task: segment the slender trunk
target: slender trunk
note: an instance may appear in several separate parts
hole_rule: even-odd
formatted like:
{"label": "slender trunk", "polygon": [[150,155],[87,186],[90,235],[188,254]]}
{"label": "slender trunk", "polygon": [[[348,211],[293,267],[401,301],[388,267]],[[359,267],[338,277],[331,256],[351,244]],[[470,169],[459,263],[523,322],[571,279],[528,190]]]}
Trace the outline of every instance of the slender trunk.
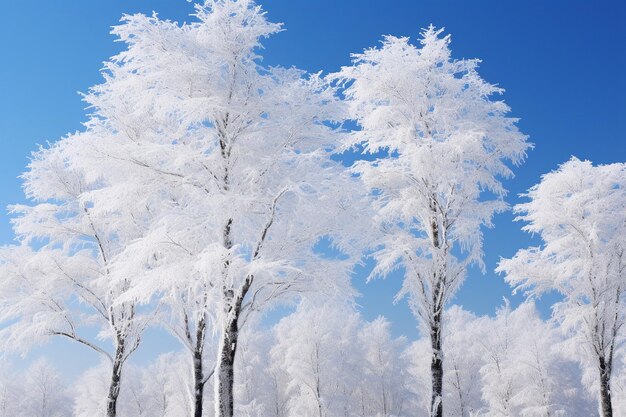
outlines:
{"label": "slender trunk", "polygon": [[218,352],[217,377],[215,381],[216,411],[216,417],[233,417],[234,405],[234,395],[233,391],[234,383],[234,363],[238,340],[238,325],[239,311],[229,315],[220,343]]}
{"label": "slender trunk", "polygon": [[313,369],[315,377],[315,390],[314,394],[318,407],[318,417],[323,417],[323,408],[321,399],[322,395],[321,395],[320,372],[320,344],[315,342],[315,358],[314,369]]}
{"label": "slender trunk", "polygon": [[[204,387],[206,382],[204,373],[203,362],[203,357],[205,338],[206,326],[206,317],[204,314],[200,319],[197,324],[196,332],[195,347],[192,353],[193,367],[194,397],[194,417],[202,417],[203,413],[203,409]],[[191,340],[189,333],[187,337]]]}
{"label": "slender trunk", "polygon": [[[238,322],[241,311],[241,304],[249,286],[246,288],[241,288],[241,292],[235,298],[233,290],[224,286],[223,291],[225,306],[224,310],[225,320],[222,336],[219,342],[217,359],[216,364],[215,395],[215,417],[233,417],[234,411],[234,363],[238,340],[239,332]],[[232,239],[231,234],[233,219],[229,218],[224,229],[223,236],[224,247],[228,249],[232,248]],[[228,172],[226,167],[225,172],[224,182],[226,189],[228,185]],[[231,261],[227,258],[224,263],[224,270],[227,272]],[[223,144],[222,150],[225,161],[227,159],[224,153],[225,147]],[[246,279],[244,286],[249,282]]]}
{"label": "slender trunk", "polygon": [[318,415],[319,417],[323,417],[323,409],[321,399],[321,391],[319,378],[316,378],[316,397],[318,408]]}
{"label": "slender trunk", "polygon": [[238,343],[239,331],[239,320],[242,310],[243,301],[253,282],[255,276],[249,275],[244,282],[235,295],[232,290],[225,290],[224,294],[226,302],[226,320],[219,346],[217,362],[217,372],[215,384],[215,404],[216,410],[215,417],[233,417],[234,406],[234,365]]}
{"label": "slender trunk", "polygon": [[[443,398],[442,394],[443,386],[443,361],[442,338],[442,319],[445,296],[446,268],[446,255],[445,232],[440,231],[440,227],[437,217],[437,210],[434,196],[429,206],[433,213],[431,220],[432,244],[437,256],[440,270],[435,273],[434,280],[435,284],[432,292],[431,309],[432,317],[430,323],[430,333],[432,353],[431,362],[431,371],[432,391],[431,400],[430,417],[443,417]],[[442,245],[444,249],[442,254]]]}
{"label": "slender trunk", "polygon": [[442,394],[443,386],[443,361],[442,338],[442,316],[443,310],[440,300],[440,295],[441,287],[438,285],[433,293],[433,311],[432,320],[430,324],[430,333],[432,354],[431,359],[431,375],[432,389],[430,417],[443,417],[443,398]]}
{"label": "slender trunk", "polygon": [[387,400],[386,391],[384,386],[384,382],[383,381],[382,394],[382,403],[383,413],[383,417],[387,417],[388,416],[387,411]]}
{"label": "slender trunk", "polygon": [[203,413],[203,404],[204,384],[205,386],[204,378],[202,356],[202,352],[197,350],[193,352],[193,358],[194,390],[194,417],[202,417]]}
{"label": "slender trunk", "polygon": [[613,415],[611,397],[610,383],[611,373],[611,368],[603,356],[599,357],[600,387],[601,417],[612,417]]}
{"label": "slender trunk", "polygon": [[124,341],[120,340],[117,345],[112,369],[111,380],[107,399],[106,414],[107,417],[115,417],[117,412],[117,401],[120,393],[121,375],[123,363],[124,349]]}
{"label": "slender trunk", "polygon": [[432,349],[431,366],[432,395],[431,398],[431,417],[443,417],[442,391],[443,385],[443,367],[442,348],[441,331],[440,333],[441,320],[440,315],[436,315],[436,319],[431,326],[430,332],[431,334],[431,345]]}
{"label": "slender trunk", "polygon": [[464,400],[463,395],[462,387],[459,374],[459,370],[457,365],[455,362],[454,368],[457,388],[459,400],[459,406],[460,416],[458,417],[464,417],[466,416]]}

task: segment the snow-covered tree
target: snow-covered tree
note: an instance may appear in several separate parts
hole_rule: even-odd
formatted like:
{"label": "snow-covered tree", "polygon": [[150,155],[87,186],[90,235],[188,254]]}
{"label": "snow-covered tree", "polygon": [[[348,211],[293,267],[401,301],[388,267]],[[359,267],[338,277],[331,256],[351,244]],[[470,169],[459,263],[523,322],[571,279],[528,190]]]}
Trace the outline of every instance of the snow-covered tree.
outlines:
{"label": "snow-covered tree", "polygon": [[[3,352],[20,351],[25,352],[34,344],[42,343],[54,336],[65,338],[83,345],[103,356],[111,364],[106,411],[109,417],[115,416],[124,363],[139,346],[142,333],[150,318],[147,309],[139,311],[133,298],[119,302],[119,297],[129,289],[135,276],[131,274],[115,274],[116,258],[128,242],[139,237],[143,231],[146,207],[136,206],[127,201],[130,217],[108,211],[95,204],[90,195],[102,178],[87,179],[83,171],[68,167],[68,161],[74,157],[62,142],[34,153],[28,170],[23,176],[26,196],[32,201],[32,205],[15,205],[11,210],[16,216],[12,221],[20,245],[3,247],[0,252],[0,320],[4,325],[0,333]],[[99,331],[97,338],[91,337],[93,326]]]}
{"label": "snow-covered tree", "polygon": [[566,411],[566,403],[560,402],[563,398],[562,392],[567,385],[567,381],[559,382],[561,370],[567,369],[567,361],[558,349],[561,343],[560,337],[552,324],[541,319],[533,303],[527,301],[519,306],[511,315],[510,320],[515,321],[515,351],[514,360],[517,364],[516,374],[520,383],[520,388],[511,401],[520,409],[519,415],[526,417],[551,417],[567,415]]}
{"label": "snow-covered tree", "polygon": [[479,350],[484,358],[480,369],[482,395],[485,405],[478,415],[498,417],[511,416],[537,417],[576,416],[588,415],[593,412],[593,403],[586,394],[581,379],[580,370],[575,361],[571,360],[563,348],[564,340],[563,335],[553,322],[542,320],[533,302],[528,300],[513,310],[506,300],[494,318],[484,317],[479,318],[472,324],[476,329],[473,336],[479,343]]}
{"label": "snow-covered tree", "polygon": [[412,402],[415,415],[422,416],[428,415],[431,398],[431,381],[430,360],[431,350],[429,337],[423,337],[411,343],[407,348],[403,354],[412,383],[409,388],[412,395]]}
{"label": "snow-covered tree", "polygon": [[52,364],[45,359],[42,358],[32,363],[25,373],[25,383],[21,400],[22,405],[21,410],[15,415],[20,415],[34,417],[70,417],[71,402],[64,382],[58,372]]}
{"label": "snow-covered tree", "polygon": [[618,361],[615,361],[616,365],[615,377],[613,385],[612,398],[614,405],[614,411],[617,416],[626,415],[626,356],[621,354]]}
{"label": "snow-covered tree", "polygon": [[626,247],[626,164],[619,163],[607,165],[593,166],[591,162],[573,158],[554,171],[543,176],[541,182],[530,189],[526,196],[531,201],[515,206],[520,219],[527,222],[523,230],[538,234],[544,242],[542,246],[520,250],[512,259],[502,260],[497,270],[507,273],[506,279],[512,286],[532,296],[555,290],[565,298],[556,304],[553,310],[562,327],[572,335],[572,345],[585,365],[590,363],[595,369],[600,400],[601,416],[612,417],[611,383],[614,359],[624,340],[625,332],[626,301],[625,297],[626,257],[624,251]]}
{"label": "snow-covered tree", "polygon": [[282,368],[280,364],[273,361],[270,356],[265,372],[269,383],[266,393],[266,411],[268,416],[277,417],[289,417],[289,408],[291,397],[289,392],[290,382],[290,376],[288,371]]}
{"label": "snow-covered tree", "polygon": [[445,312],[446,325],[444,329],[443,340],[446,346],[446,359],[444,371],[444,396],[447,406],[443,414],[452,417],[468,417],[484,407],[481,399],[482,387],[477,381],[485,357],[482,344],[483,338],[483,325],[486,318],[480,318],[458,306],[453,306]]}
{"label": "snow-covered tree", "polygon": [[239,357],[235,371],[238,376],[235,387],[237,401],[235,405],[236,415],[265,417],[273,414],[276,408],[270,405],[274,398],[274,383],[270,369],[270,351],[273,340],[272,332],[260,323],[259,317],[256,317],[244,327],[238,353]]}
{"label": "snow-covered tree", "polygon": [[[202,415],[204,385],[212,371],[206,368],[206,336],[215,331],[219,339],[215,364],[215,405],[217,417],[232,416],[234,365],[241,327],[249,315],[294,294],[315,289],[351,293],[345,264],[360,253],[355,242],[343,238],[354,223],[368,217],[355,215],[359,183],[330,158],[340,136],[332,126],[343,110],[333,91],[318,75],[307,75],[297,69],[269,68],[260,66],[260,40],[279,31],[281,26],[268,22],[263,11],[250,0],[209,0],[196,7],[196,22],[181,24],[142,15],[125,16],[123,24],[112,30],[128,47],[104,65],[105,82],[93,88],[85,98],[94,111],[85,131],[62,141],[78,156],[68,163],[88,172],[90,179],[107,178],[91,195],[96,205],[133,220],[128,200],[150,212],[150,222],[146,233],[138,237],[117,256],[116,274],[141,276],[124,300],[139,298],[146,303],[158,301],[161,312],[172,319],[166,325],[188,348],[193,364],[195,417]],[[327,258],[315,251],[315,244],[326,238],[348,256],[348,260]]]}
{"label": "snow-covered tree", "polygon": [[120,415],[126,417],[175,417],[192,415],[194,411],[193,396],[190,395],[193,390],[192,382],[188,376],[190,372],[190,363],[187,358],[184,351],[162,354],[152,363],[147,366],[141,367],[134,365],[127,369],[125,388],[120,397]]}
{"label": "snow-covered tree", "polygon": [[[88,369],[78,378],[73,387],[74,395],[74,406],[73,415],[76,417],[88,417],[105,415],[107,406],[106,397],[108,386],[107,382],[108,364],[103,361],[96,366]],[[118,396],[119,404],[124,403]],[[116,403],[116,412],[118,408],[118,403]],[[123,413],[118,414],[123,415]]]}
{"label": "snow-covered tree", "polygon": [[0,417],[14,417],[18,412],[20,403],[19,401],[20,395],[18,387],[18,381],[14,378],[7,378],[7,376],[16,374],[16,372],[8,361],[3,360],[0,364],[0,375],[4,377],[0,379]]}
{"label": "snow-covered tree", "polygon": [[[549,357],[549,352],[542,352],[544,357],[536,358],[542,362],[537,363],[534,359],[529,363],[524,363],[528,356],[524,354],[526,348],[535,342],[535,337],[540,338],[546,334],[530,334],[531,325],[525,312],[529,309],[523,306],[516,310],[511,308],[507,300],[504,305],[498,309],[495,319],[482,320],[483,329],[475,335],[481,338],[482,353],[485,358],[484,363],[480,370],[482,382],[482,396],[486,404],[486,411],[482,414],[492,417],[506,417],[522,415],[527,415],[523,411],[526,406],[525,399],[535,401],[546,407],[550,406],[549,397],[551,393],[544,363],[545,358]],[[529,398],[524,394],[524,390],[531,391],[535,386],[534,381],[538,385],[539,389],[532,391],[534,396]],[[529,380],[524,379],[530,372],[529,366],[535,371]],[[543,416],[550,415],[548,407],[545,413],[538,414]]]}
{"label": "snow-covered tree", "polygon": [[[351,306],[339,304],[314,305],[305,302],[293,313],[283,318],[274,328],[275,343],[271,349],[270,359],[267,373],[278,376],[280,395],[272,394],[268,402],[267,415],[284,416],[294,415],[316,417],[338,416],[382,417],[414,415],[416,409],[411,388],[415,385],[410,374],[407,370],[406,341],[404,337],[394,338],[391,334],[390,322],[381,317],[371,322],[366,322]],[[287,398],[283,406],[280,398]],[[339,319],[343,326],[336,326]]]}
{"label": "snow-covered tree", "polygon": [[[289,393],[288,415],[311,417],[345,416],[346,409],[351,409],[350,403],[355,400],[358,385],[361,380],[360,374],[363,355],[358,340],[358,330],[361,320],[360,316],[349,307],[328,305],[317,307],[302,304],[296,312],[282,319],[274,328],[276,343],[271,352],[274,367],[280,369],[288,375],[288,386],[283,388]],[[336,325],[340,317],[341,326]]]}
{"label": "snow-covered tree", "polygon": [[[155,362],[142,372],[143,393],[148,398],[150,403],[147,408],[152,411],[147,414],[151,416],[168,417],[174,417],[184,415],[192,415],[195,407],[191,400],[193,387],[188,376],[190,372],[190,364],[183,352],[179,352],[160,355]],[[209,402],[210,398],[205,398],[205,402]]]}
{"label": "snow-covered tree", "polygon": [[2,364],[0,370],[0,417],[69,417],[71,413],[71,397],[66,384],[54,366],[44,358],[39,358],[24,369],[18,369],[6,363]]}
{"label": "snow-covered tree", "polygon": [[365,152],[385,156],[374,160],[357,162],[353,167],[372,192],[378,211],[375,220],[383,234],[372,254],[378,263],[371,276],[384,275],[401,266],[405,269],[403,289],[398,297],[408,296],[411,308],[431,340],[432,399],[431,416],[442,417],[443,362],[442,325],[444,308],[463,280],[467,266],[474,263],[482,266],[482,226],[491,226],[492,215],[506,207],[502,199],[506,192],[499,180],[513,174],[505,162],[520,163],[530,145],[515,126],[516,119],[507,117],[509,107],[501,101],[493,100],[492,95],[503,93],[501,89],[484,81],[477,73],[478,60],[452,60],[449,47],[450,36],[441,37],[442,30],[431,27],[422,33],[421,48],[411,45],[408,38],[384,37],[381,47],[368,49],[354,56],[354,63],[332,77],[345,83],[344,95],[351,106],[351,116],[361,128],[352,134],[351,145],[362,146]]}
{"label": "snow-covered tree", "polygon": [[359,387],[362,404],[357,409],[357,415],[367,415],[384,417],[408,415],[411,411],[411,394],[409,387],[412,383],[402,353],[407,347],[406,337],[394,338],[391,333],[391,323],[383,317],[379,318],[369,323],[364,323],[359,333],[359,343],[364,351],[363,361],[358,365],[362,370],[364,377]]}

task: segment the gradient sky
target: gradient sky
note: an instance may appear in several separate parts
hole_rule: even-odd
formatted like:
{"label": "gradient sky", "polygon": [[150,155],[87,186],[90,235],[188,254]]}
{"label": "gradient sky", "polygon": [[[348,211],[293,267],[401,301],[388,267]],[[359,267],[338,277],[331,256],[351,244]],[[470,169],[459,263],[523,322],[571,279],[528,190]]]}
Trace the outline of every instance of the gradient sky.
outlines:
{"label": "gradient sky", "polygon": [[[504,100],[511,106],[513,116],[520,118],[519,126],[535,145],[525,164],[515,169],[516,177],[505,184],[510,191],[508,202],[515,205],[519,194],[540,180],[540,176],[573,156],[599,163],[626,162],[626,7],[621,1],[541,0],[513,1],[491,0],[268,0],[261,2],[271,21],[285,23],[285,31],[265,41],[264,62],[271,65],[294,66],[310,71],[334,71],[350,63],[350,54],[378,44],[383,34],[410,36],[415,40],[421,29],[432,23],[452,34],[453,57],[483,59],[479,72],[483,78],[506,89]],[[42,1],[0,0],[0,145],[0,208],[24,200],[18,177],[25,168],[29,153],[39,145],[80,129],[85,117],[84,105],[78,93],[101,81],[102,62],[122,48],[108,32],[124,13],[157,11],[162,18],[187,22],[193,6],[184,0],[70,0]],[[454,302],[478,314],[492,314],[506,296],[516,305],[523,297],[512,296],[508,285],[492,272],[499,258],[512,256],[516,250],[534,241],[522,232],[509,212],[496,217],[496,228],[485,233],[486,275],[473,269]],[[393,306],[392,300],[401,283],[398,275],[366,284],[362,268],[355,275],[354,283],[363,295],[359,301],[365,319],[384,315],[393,321],[394,334],[417,338],[416,324],[404,301]],[[72,360],[71,376],[98,359],[67,342],[56,342],[32,352],[31,358],[48,351],[61,360]],[[177,344],[156,330],[147,334],[147,346],[137,354],[136,363],[145,363],[158,352],[177,348]],[[12,235],[8,217],[0,211],[0,244],[11,243]],[[544,297],[538,305],[546,318],[554,297]]]}

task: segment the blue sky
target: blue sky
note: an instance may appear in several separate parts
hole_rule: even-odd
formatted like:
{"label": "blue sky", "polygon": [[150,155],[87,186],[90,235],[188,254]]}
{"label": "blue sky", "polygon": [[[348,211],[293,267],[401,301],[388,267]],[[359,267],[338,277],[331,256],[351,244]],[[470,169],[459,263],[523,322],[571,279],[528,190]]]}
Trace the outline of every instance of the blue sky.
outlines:
{"label": "blue sky", "polygon": [[[626,162],[626,23],[626,7],[621,1],[541,0],[513,1],[491,0],[268,0],[262,3],[271,21],[285,22],[285,31],[266,41],[265,64],[289,66],[293,65],[309,71],[334,71],[350,62],[350,54],[378,44],[383,34],[415,36],[431,23],[451,33],[453,55],[458,58],[481,58],[480,73],[485,79],[506,89],[504,98],[520,121],[519,125],[535,145],[525,164],[515,170],[517,177],[507,182],[509,203],[518,202],[517,196],[539,180],[541,174],[553,169],[572,155],[598,163]],[[99,82],[102,62],[120,49],[108,32],[124,13],[157,11],[161,17],[179,21],[190,20],[191,5],[184,0],[85,0],[34,1],[0,0],[0,37],[2,45],[0,59],[0,207],[23,200],[18,175],[25,169],[29,153],[40,143],[55,140],[67,133],[80,129],[85,117],[84,105],[78,93]],[[505,296],[511,297],[510,290],[501,277],[492,272],[500,256],[507,257],[532,242],[513,221],[510,212],[496,217],[496,228],[485,233],[486,275],[473,269],[455,301],[478,314],[492,314]],[[397,276],[365,285],[361,272],[355,278],[355,284],[363,294],[360,302],[364,316],[370,320],[381,314],[393,320],[395,333],[417,337],[416,325],[404,302],[393,306],[392,300],[401,283]],[[0,213],[0,243],[9,243],[12,238],[8,217]],[[148,336],[166,348],[175,348],[175,344],[161,339],[158,333]],[[56,342],[51,347],[70,355],[75,349]],[[547,297],[539,303],[545,316],[553,297]],[[516,295],[514,305],[522,299]]]}

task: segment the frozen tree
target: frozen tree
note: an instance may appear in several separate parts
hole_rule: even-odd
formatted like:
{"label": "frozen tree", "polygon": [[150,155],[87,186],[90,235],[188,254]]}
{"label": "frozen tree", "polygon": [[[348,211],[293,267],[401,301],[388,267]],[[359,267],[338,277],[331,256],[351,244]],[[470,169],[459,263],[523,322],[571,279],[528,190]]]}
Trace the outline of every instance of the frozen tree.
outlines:
{"label": "frozen tree", "polygon": [[[109,417],[115,416],[117,398],[119,394],[123,365],[138,347],[149,316],[139,312],[134,299],[118,302],[118,297],[128,291],[135,276],[115,273],[116,257],[129,241],[141,235],[145,208],[126,201],[133,216],[126,217],[108,211],[93,203],[90,194],[102,179],[87,179],[82,171],[68,167],[68,162],[73,156],[61,142],[34,153],[28,171],[23,175],[25,193],[34,205],[16,205],[10,209],[16,216],[12,221],[20,245],[3,247],[0,252],[0,321],[6,325],[0,332],[0,341],[5,352],[20,350],[25,352],[34,344],[45,342],[50,336],[58,336],[81,344],[106,358],[111,366],[106,411]],[[94,325],[99,331],[97,340],[87,336]],[[106,340],[112,341],[112,349],[108,349]]]}
{"label": "frozen tree", "polygon": [[268,365],[265,370],[269,384],[266,394],[267,401],[266,404],[266,409],[268,416],[277,417],[288,417],[289,415],[290,394],[288,388],[290,385],[290,377],[288,372],[278,363],[268,360]]}
{"label": "frozen tree", "polygon": [[441,36],[442,30],[430,27],[422,33],[421,48],[411,45],[408,38],[384,37],[381,47],[368,49],[354,56],[354,64],[333,76],[346,84],[344,94],[351,107],[351,116],[361,128],[352,134],[351,145],[362,146],[365,152],[386,157],[355,163],[354,169],[370,189],[378,210],[375,220],[383,234],[372,254],[378,263],[371,276],[384,275],[401,266],[405,269],[404,285],[399,297],[408,296],[411,308],[431,340],[432,399],[430,407],[432,417],[443,416],[442,396],[444,361],[442,338],[443,309],[463,281],[467,265],[474,264],[482,265],[482,226],[491,226],[492,215],[506,207],[502,199],[506,192],[499,179],[510,177],[512,172],[505,162],[509,160],[516,164],[522,161],[530,145],[515,126],[516,119],[507,117],[509,107],[501,101],[493,100],[492,95],[503,93],[501,89],[484,81],[477,73],[478,60],[452,60],[449,47],[450,36]]}
{"label": "frozen tree", "polygon": [[475,334],[480,339],[480,346],[485,359],[480,371],[483,385],[482,395],[487,407],[486,416],[498,417],[517,416],[538,416],[545,417],[563,415],[553,402],[555,384],[549,362],[555,358],[551,350],[555,341],[552,335],[552,329],[539,319],[532,303],[525,303],[513,311],[506,300],[504,305],[498,310],[495,319],[482,318],[479,329]]}
{"label": "frozen tree", "polygon": [[407,369],[410,375],[412,383],[409,388],[412,395],[412,409],[415,415],[423,416],[426,415],[430,405],[431,395],[431,382],[430,361],[428,361],[431,353],[430,341],[428,337],[422,337],[408,346],[403,355],[407,364]]}
{"label": "frozen tree", "polygon": [[626,414],[626,357],[622,354],[619,361],[614,361],[617,365],[616,368],[615,377],[613,386],[612,397],[614,405],[614,410],[615,414],[620,416]]}
{"label": "frozen tree", "polygon": [[161,354],[157,360],[142,372],[142,392],[148,400],[147,410],[152,410],[146,415],[158,417],[175,417],[183,415],[192,415],[194,408],[194,404],[191,400],[192,396],[190,394],[193,390],[188,377],[190,365],[183,352]]}
{"label": "frozen tree", "polygon": [[55,368],[47,359],[39,358],[22,370],[3,363],[0,369],[0,417],[69,417],[71,413],[71,397],[65,382]]}
{"label": "frozen tree", "polygon": [[[359,324],[361,320],[358,314],[348,307],[329,305],[318,307],[301,305],[296,312],[281,320],[275,327],[276,344],[271,353],[275,367],[284,371],[288,376],[288,386],[283,388],[289,392],[288,415],[295,415],[307,417],[349,416],[345,411],[351,409],[350,403],[354,400],[356,389],[360,380],[360,360],[363,356],[357,340]],[[336,326],[336,320],[341,317],[342,326]]]}
{"label": "frozen tree", "polygon": [[316,289],[350,293],[345,260],[325,258],[314,250],[320,239],[327,239],[350,259],[360,253],[357,243],[343,238],[354,222],[367,216],[354,216],[359,183],[330,158],[339,137],[332,120],[341,118],[342,106],[318,75],[307,75],[297,69],[269,68],[260,66],[260,40],[279,31],[281,26],[268,22],[263,11],[250,0],[209,0],[196,7],[196,22],[181,24],[142,15],[125,16],[123,24],[112,30],[128,47],[104,65],[105,82],[93,88],[85,98],[94,111],[85,131],[63,141],[78,155],[68,163],[88,172],[90,179],[106,178],[107,182],[91,193],[95,205],[133,220],[127,200],[151,213],[149,227],[119,254],[115,274],[141,276],[124,300],[140,297],[143,303],[159,301],[161,311],[172,319],[166,326],[184,343],[193,361],[195,417],[202,415],[204,385],[214,371],[206,369],[205,346],[208,333],[219,335],[214,375],[216,416],[229,417],[233,412],[234,367],[240,329],[250,314],[295,294]]}
{"label": "frozen tree", "polygon": [[484,407],[481,397],[481,384],[477,383],[477,378],[484,363],[484,353],[482,343],[484,335],[483,328],[484,318],[480,318],[458,306],[453,306],[445,312],[445,320],[447,324],[444,329],[443,340],[446,346],[446,356],[444,386],[444,396],[447,406],[444,412],[446,416],[467,417]]}
{"label": "frozen tree", "polygon": [[73,387],[74,403],[74,408],[73,413],[74,417],[90,417],[104,415],[106,408],[107,379],[108,369],[108,365],[103,362],[98,365],[87,370],[78,378]]}
{"label": "frozen tree", "polygon": [[64,382],[52,364],[45,359],[39,359],[29,366],[25,374],[25,388],[21,399],[22,405],[19,415],[34,417],[70,417],[71,402]]}
{"label": "frozen tree", "polygon": [[552,325],[541,320],[533,302],[524,302],[511,314],[511,318],[515,323],[514,334],[515,338],[514,349],[514,360],[517,366],[515,372],[520,383],[520,389],[511,400],[519,409],[519,415],[526,417],[552,417],[565,415],[564,404],[558,404],[559,385],[566,387],[565,383],[561,384],[556,380],[560,377],[559,370],[566,367],[557,349],[560,339]]}
{"label": "frozen tree", "polygon": [[120,415],[131,417],[175,417],[192,415],[194,408],[191,381],[188,377],[190,365],[183,350],[183,352],[161,354],[153,363],[146,367],[132,366],[127,370],[125,388],[120,397]]}
{"label": "frozen tree", "polygon": [[242,341],[239,347],[239,359],[235,370],[238,376],[235,388],[237,402],[235,406],[237,415],[256,415],[263,417],[274,415],[280,416],[281,407],[277,395],[277,382],[274,376],[270,356],[270,351],[274,341],[273,332],[265,326],[258,316],[244,327]]}
{"label": "frozen tree", "polygon": [[482,382],[482,396],[486,405],[479,415],[484,416],[514,416],[535,417],[580,416],[593,414],[593,404],[589,399],[581,382],[580,370],[576,362],[571,360],[563,347],[564,341],[563,335],[553,322],[542,320],[533,302],[528,300],[515,309],[510,308],[508,301],[498,310],[495,318],[481,317],[471,324],[475,329],[474,338],[479,341],[479,351],[484,356],[480,371]]}
{"label": "frozen tree", "polygon": [[512,309],[506,300],[504,305],[498,309],[495,320],[485,322],[486,327],[482,343],[483,350],[486,360],[480,371],[482,383],[482,396],[487,406],[486,417],[509,417],[517,415],[518,410],[513,403],[513,398],[519,390],[521,382],[517,375],[520,370],[516,361],[516,350],[515,341],[518,323],[512,319]]}
{"label": "frozen tree", "polygon": [[[149,381],[144,381],[144,374],[148,374],[147,370],[133,365],[126,367],[125,376],[125,388],[120,396],[120,400],[118,415],[123,416],[148,417],[161,417],[166,416],[168,401],[165,391],[166,387],[164,384],[161,390],[155,392],[144,388],[144,383]],[[156,378],[158,383],[164,383],[166,374],[159,375],[149,375],[148,378]]]}
{"label": "frozen tree", "polygon": [[8,378],[7,376],[17,374],[16,370],[11,365],[8,361],[3,360],[0,364],[0,417],[15,417],[18,413],[20,402],[20,394],[17,382],[14,378]]}
{"label": "frozen tree", "polygon": [[379,416],[383,417],[407,415],[410,409],[409,407],[411,394],[409,388],[412,382],[406,369],[402,354],[407,344],[405,337],[393,338],[391,331],[391,323],[382,316],[370,323],[366,323],[359,333],[359,341],[364,351],[364,360],[361,366],[364,370],[365,377],[360,385],[362,399],[361,413],[357,415],[370,416]]}
{"label": "frozen tree", "polygon": [[[446,364],[443,394],[447,405],[444,415],[452,417],[495,417],[514,416],[529,417],[586,416],[592,414],[593,405],[586,394],[577,363],[569,359],[563,348],[563,338],[559,330],[550,323],[542,320],[532,302],[525,302],[513,310],[506,301],[494,317],[483,316],[479,317],[458,306],[453,306],[446,311],[447,324],[443,335],[446,346]],[[428,355],[429,341],[424,337],[410,345],[406,354],[413,357],[409,368],[416,389],[415,393],[420,402],[417,409],[422,408],[427,404],[429,395],[429,371],[421,359]]]}
{"label": "frozen tree", "polygon": [[[160,299],[160,308],[156,318],[173,335],[179,340],[186,350],[191,363],[190,372],[193,382],[193,387],[188,391],[193,405],[193,416],[201,417],[206,403],[211,401],[205,397],[205,393],[215,370],[216,341],[209,314],[208,294],[205,288],[195,286],[184,287],[184,283],[175,282],[162,293]],[[174,275],[176,270],[171,270]]]}
{"label": "frozen tree", "polygon": [[[125,388],[121,391],[118,399],[117,410],[118,415],[122,417],[176,417],[192,415],[193,409],[191,381],[188,377],[189,363],[182,352],[162,354],[150,365],[142,368],[135,366],[127,366],[125,370]],[[105,397],[107,391],[106,376],[108,372],[108,366],[105,362],[84,372],[73,386],[74,406],[74,417],[90,417],[102,415],[106,407]]]}
{"label": "frozen tree", "polygon": [[612,416],[611,381],[615,355],[624,340],[625,299],[624,290],[626,259],[624,252],[626,245],[626,195],[626,164],[616,164],[594,166],[589,162],[573,158],[554,171],[543,176],[541,182],[530,189],[525,196],[531,201],[515,206],[520,219],[527,222],[523,230],[540,235],[543,246],[520,250],[512,259],[502,260],[497,270],[506,273],[508,282],[516,288],[534,296],[553,290],[565,297],[553,310],[562,327],[574,336],[572,346],[580,350],[581,360],[593,363],[597,377],[600,401],[601,415],[605,417]]}
{"label": "frozen tree", "polygon": [[[272,375],[277,386],[268,386],[270,395],[264,398],[266,414],[275,416],[348,417],[383,417],[412,415],[416,409],[411,388],[415,386],[411,374],[407,371],[406,338],[392,338],[389,322],[382,317],[367,323],[349,306],[338,304],[317,305],[305,302],[294,313],[283,318],[274,328],[275,341],[270,354],[269,367],[262,373]],[[342,321],[343,327],[336,326],[337,319]]]}
{"label": "frozen tree", "polygon": [[133,365],[127,368],[125,379],[125,389],[121,392],[119,400],[119,415],[123,417],[172,417],[191,416],[194,411],[194,398],[191,394],[193,390],[192,380],[188,376],[192,370],[185,351],[179,351],[159,355],[153,362],[146,366]]}

